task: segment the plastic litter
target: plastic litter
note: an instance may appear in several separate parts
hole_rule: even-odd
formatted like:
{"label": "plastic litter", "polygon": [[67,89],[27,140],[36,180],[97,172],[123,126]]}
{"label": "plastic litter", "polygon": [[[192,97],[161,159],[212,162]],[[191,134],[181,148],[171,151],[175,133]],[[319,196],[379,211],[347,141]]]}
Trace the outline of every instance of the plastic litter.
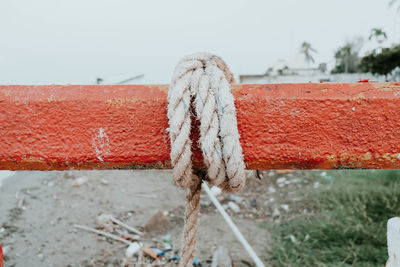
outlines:
{"label": "plastic litter", "polygon": [[132,242],[126,250],[125,255],[125,256],[130,258],[131,257],[137,253],[138,252],[139,252],[142,247],[142,244],[137,242],[133,242],[133,244]]}
{"label": "plastic litter", "polygon": [[164,251],[171,251],[172,249],[172,248],[171,244],[167,243],[164,243]]}
{"label": "plastic litter", "polygon": [[236,213],[240,211],[240,207],[235,203],[231,201],[229,203],[228,201],[228,206],[232,211]]}
{"label": "plastic litter", "polygon": [[166,243],[170,243],[171,239],[171,236],[169,235],[165,235],[163,238],[163,242]]}
{"label": "plastic litter", "polygon": [[244,201],[245,200],[241,197],[236,195],[231,194],[229,197],[229,199],[236,202],[236,203],[240,203]]}
{"label": "plastic litter", "polygon": [[142,249],[143,253],[144,253],[154,259],[158,259],[157,252],[153,251],[151,248],[147,247],[142,247]]}
{"label": "plastic litter", "polygon": [[173,257],[172,255],[171,260],[179,260],[180,258],[181,257],[177,254],[173,254]]}
{"label": "plastic litter", "polygon": [[151,248],[151,250],[155,252],[157,256],[157,258],[164,256],[166,252],[162,250],[155,248]]}

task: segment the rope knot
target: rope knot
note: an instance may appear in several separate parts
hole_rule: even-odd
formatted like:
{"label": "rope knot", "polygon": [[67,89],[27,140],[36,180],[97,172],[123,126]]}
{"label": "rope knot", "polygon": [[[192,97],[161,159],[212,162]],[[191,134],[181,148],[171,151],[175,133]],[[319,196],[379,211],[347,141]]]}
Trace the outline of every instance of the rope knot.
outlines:
{"label": "rope knot", "polygon": [[[234,104],[234,98],[230,91],[230,84],[234,82],[234,78],[227,65],[220,57],[207,53],[198,53],[183,58],[176,66],[168,93],[168,107],[169,133],[171,144],[171,151],[170,155],[173,168],[174,183],[181,187],[190,189],[187,199],[186,217],[184,231],[184,246],[182,257],[183,266],[190,266],[194,255],[195,239],[197,228],[200,194],[202,178],[206,179],[210,184],[218,186],[224,191],[233,193],[243,189],[245,182],[245,168],[242,151],[239,139],[240,137],[237,127],[236,112]],[[206,169],[206,175],[193,174],[192,165],[192,143],[190,137],[193,113],[200,124],[199,146],[202,152]]]}
{"label": "rope knot", "polygon": [[[168,107],[169,129],[171,144],[171,159],[175,184],[184,188],[189,188],[194,181],[193,176],[191,157],[192,155],[190,135],[191,129],[191,113],[196,114],[196,119],[200,121],[200,131],[199,146],[203,154],[204,162],[207,168],[207,181],[211,184],[216,185],[229,192],[235,192],[243,188],[245,181],[244,164],[237,126],[236,113],[233,96],[230,91],[230,84],[234,81],[233,76],[225,62],[220,57],[207,53],[198,53],[183,58],[176,66],[168,94]],[[187,112],[191,109],[195,112]]]}

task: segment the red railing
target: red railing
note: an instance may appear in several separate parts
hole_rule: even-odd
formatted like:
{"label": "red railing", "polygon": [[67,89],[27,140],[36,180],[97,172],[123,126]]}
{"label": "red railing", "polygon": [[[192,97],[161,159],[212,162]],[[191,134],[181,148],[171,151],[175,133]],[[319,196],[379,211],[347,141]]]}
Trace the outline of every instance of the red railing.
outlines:
{"label": "red railing", "polygon": [[[167,85],[58,85],[32,86],[2,85],[0,89],[0,169],[17,170],[40,170],[138,168],[170,168],[169,157],[168,121],[166,115],[167,99]],[[235,97],[239,130],[247,169],[283,169],[378,168],[400,168],[400,83],[364,83],[342,84],[323,83],[309,84],[282,84],[234,85],[232,90]],[[195,152],[196,165],[201,165],[201,155]]]}

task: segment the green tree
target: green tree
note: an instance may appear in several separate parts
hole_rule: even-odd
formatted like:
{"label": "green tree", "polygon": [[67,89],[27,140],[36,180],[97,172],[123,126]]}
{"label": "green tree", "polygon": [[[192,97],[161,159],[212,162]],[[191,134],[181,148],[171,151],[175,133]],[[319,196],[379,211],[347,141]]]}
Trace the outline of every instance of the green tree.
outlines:
{"label": "green tree", "polygon": [[372,30],[371,28],[371,33],[369,37],[369,41],[370,40],[374,39],[380,44],[387,39],[387,35],[386,32],[384,32],[382,28],[373,28]]}
{"label": "green tree", "polygon": [[353,73],[358,72],[358,65],[360,60],[359,56],[359,52],[362,46],[363,40],[362,38],[357,38],[352,41],[347,41],[344,46],[341,47],[336,50],[335,55],[336,65],[332,72],[333,73]]}
{"label": "green tree", "polygon": [[369,54],[362,58],[359,66],[362,71],[369,72],[376,74],[384,75],[386,76],[393,71],[396,67],[400,67],[400,44],[391,48],[383,48],[380,53],[373,51]]}
{"label": "green tree", "polygon": [[314,63],[315,62],[314,58],[312,54],[315,53],[317,53],[317,50],[316,50],[312,47],[310,43],[307,42],[303,42],[300,49],[300,53],[304,54],[305,57],[308,64],[311,62],[312,63]]}

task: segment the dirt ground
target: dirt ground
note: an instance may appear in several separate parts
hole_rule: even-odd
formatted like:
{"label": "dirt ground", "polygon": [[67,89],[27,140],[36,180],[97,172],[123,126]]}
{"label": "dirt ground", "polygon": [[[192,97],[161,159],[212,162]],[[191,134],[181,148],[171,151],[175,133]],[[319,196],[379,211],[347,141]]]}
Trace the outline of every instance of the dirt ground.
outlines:
{"label": "dirt ground", "polygon": [[[5,180],[0,188],[0,241],[5,249],[5,266],[121,266],[127,245],[86,231],[73,228],[76,223],[94,228],[98,226],[96,219],[102,213],[110,214],[127,224],[142,230],[152,216],[161,211],[167,220],[154,228],[146,229],[141,241],[146,245],[154,247],[162,241],[164,236],[170,236],[173,249],[179,251],[184,210],[184,191],[176,188],[172,183],[171,172],[158,170],[122,171],[114,171],[19,172]],[[274,172],[264,173],[261,180],[255,178],[255,173],[249,172],[246,189],[237,195],[222,194],[218,197],[248,241],[263,261],[268,261],[268,248],[272,242],[266,229],[262,224],[279,222],[290,214],[292,207],[286,204],[288,197],[294,198],[292,190],[302,186],[299,182],[300,172],[278,174]],[[197,257],[202,266],[209,266],[214,249],[222,245],[228,249],[235,266],[252,266],[252,262],[220,215],[209,201],[207,196],[203,193],[201,202],[202,206],[198,240]],[[229,206],[229,202],[236,204],[241,210],[234,212]],[[151,262],[151,258],[143,257],[144,262]]]}

